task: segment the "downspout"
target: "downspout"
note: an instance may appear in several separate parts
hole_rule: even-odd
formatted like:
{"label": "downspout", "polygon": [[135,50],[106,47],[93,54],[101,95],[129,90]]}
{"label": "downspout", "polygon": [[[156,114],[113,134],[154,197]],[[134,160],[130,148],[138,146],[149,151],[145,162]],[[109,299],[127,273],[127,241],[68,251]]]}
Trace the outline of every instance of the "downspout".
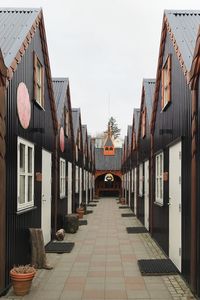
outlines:
{"label": "downspout", "polygon": [[191,251],[190,272],[191,288],[194,293],[196,292],[197,288],[197,280],[196,282],[197,276],[197,115],[198,111],[197,110],[198,94],[198,90],[195,86],[195,89],[192,89],[191,94],[192,92],[192,126],[191,131],[192,135],[191,154]]}

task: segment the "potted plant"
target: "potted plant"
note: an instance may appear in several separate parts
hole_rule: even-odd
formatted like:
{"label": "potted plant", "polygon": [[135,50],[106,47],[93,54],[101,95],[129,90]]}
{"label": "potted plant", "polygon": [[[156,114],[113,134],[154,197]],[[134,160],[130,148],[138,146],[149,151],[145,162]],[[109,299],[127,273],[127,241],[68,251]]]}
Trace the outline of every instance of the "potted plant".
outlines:
{"label": "potted plant", "polygon": [[83,218],[84,212],[84,208],[82,204],[81,204],[79,208],[76,209],[77,215],[78,213],[78,218],[81,219]]}
{"label": "potted plant", "polygon": [[36,273],[36,269],[33,266],[29,265],[21,265],[17,266],[14,266],[10,271],[10,275],[13,287],[14,293],[17,295],[22,296],[28,294],[31,286],[32,280],[34,277]]}

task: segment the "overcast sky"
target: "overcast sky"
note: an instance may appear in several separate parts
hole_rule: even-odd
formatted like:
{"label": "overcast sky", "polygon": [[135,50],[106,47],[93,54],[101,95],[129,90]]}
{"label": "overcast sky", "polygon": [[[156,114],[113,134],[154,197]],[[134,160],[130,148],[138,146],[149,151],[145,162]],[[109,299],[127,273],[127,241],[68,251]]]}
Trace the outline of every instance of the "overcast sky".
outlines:
{"label": "overcast sky", "polygon": [[94,134],[105,130],[109,115],[115,116],[123,135],[127,133],[127,125],[132,123],[133,108],[140,107],[142,78],[155,78],[157,65],[162,20],[164,9],[200,9],[200,4],[199,0],[101,0],[25,0],[1,0],[0,5],[6,7],[43,7],[51,67],[53,77],[69,77],[70,83],[72,107],[81,107],[82,123],[87,124],[89,133]]}

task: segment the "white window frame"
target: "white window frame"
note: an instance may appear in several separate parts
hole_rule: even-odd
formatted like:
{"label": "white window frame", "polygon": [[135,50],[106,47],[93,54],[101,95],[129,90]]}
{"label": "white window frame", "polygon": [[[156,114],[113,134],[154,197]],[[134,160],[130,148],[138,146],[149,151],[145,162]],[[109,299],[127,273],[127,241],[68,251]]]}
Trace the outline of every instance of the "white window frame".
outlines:
{"label": "white window frame", "polygon": [[139,196],[140,196],[142,197],[144,193],[143,188],[144,174],[143,175],[144,171],[143,168],[143,164],[142,162],[139,166]]}
{"label": "white window frame", "polygon": [[[23,210],[34,206],[34,144],[27,141],[19,137],[18,136],[17,145],[17,211]],[[25,178],[25,201],[24,203],[20,203],[20,176],[24,176]],[[24,172],[20,170],[20,144],[24,145],[25,147],[25,159],[24,157],[25,164],[25,168]],[[31,148],[32,150],[31,162],[32,166],[32,171],[30,172],[28,172],[28,148]],[[31,177],[32,177],[32,184],[31,186],[32,190],[31,197],[31,201],[28,201],[28,178]]]}
{"label": "white window frame", "polygon": [[76,179],[75,186],[75,192],[78,193],[79,193],[79,168],[80,167],[76,166],[76,170],[75,179]]}
{"label": "white window frame", "polygon": [[66,195],[66,160],[65,160],[62,158],[60,158],[60,198],[64,198]]}
{"label": "white window frame", "polygon": [[164,198],[163,196],[164,190],[163,183],[163,179],[164,161],[164,154],[163,152],[158,154],[155,157],[155,202],[160,205],[163,206],[164,202]]}

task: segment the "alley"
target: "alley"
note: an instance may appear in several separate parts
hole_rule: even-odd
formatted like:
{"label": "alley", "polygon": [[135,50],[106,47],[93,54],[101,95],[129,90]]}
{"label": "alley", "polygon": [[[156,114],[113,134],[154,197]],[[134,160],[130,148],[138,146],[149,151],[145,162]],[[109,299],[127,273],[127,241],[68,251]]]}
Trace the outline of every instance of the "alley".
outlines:
{"label": "alley", "polygon": [[48,259],[54,268],[50,271],[44,270],[38,270],[37,275],[34,281],[30,294],[22,298],[14,296],[12,290],[8,293],[6,297],[0,299],[17,299],[58,300],[116,299],[195,299],[180,276],[152,276],[142,277],[138,268],[137,260],[143,258],[163,258],[164,256],[161,251],[150,237],[149,233],[137,234],[127,234],[126,229],[127,226],[137,226],[141,223],[134,217],[122,218],[121,214],[131,211],[128,209],[119,209],[119,205],[115,198],[101,198],[97,204],[93,209],[93,213],[83,217],[88,220],[88,225],[84,226],[80,226],[77,234],[67,234],[66,241],[75,241],[75,246],[70,254],[52,254],[48,255]]}

